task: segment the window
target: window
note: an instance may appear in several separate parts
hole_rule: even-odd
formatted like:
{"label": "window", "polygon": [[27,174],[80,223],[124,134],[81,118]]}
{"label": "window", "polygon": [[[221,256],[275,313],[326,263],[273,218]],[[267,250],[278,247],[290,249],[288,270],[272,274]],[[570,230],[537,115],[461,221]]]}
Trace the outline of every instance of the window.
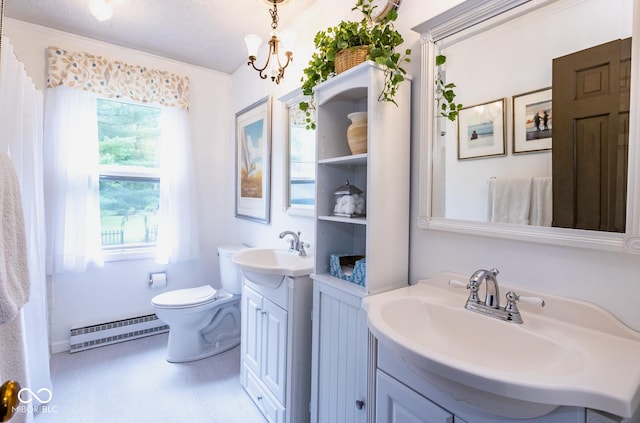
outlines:
{"label": "window", "polygon": [[306,117],[305,113],[301,111],[298,105],[299,102],[295,102],[288,107],[289,123],[289,211],[296,210],[305,211],[313,211],[315,204],[315,152],[316,148],[315,139],[315,130],[306,129]]}
{"label": "window", "polygon": [[97,105],[99,151],[100,160],[99,165],[100,180],[99,184],[101,236],[103,250],[146,247],[155,244],[158,232],[158,213],[160,197],[160,128],[159,119],[161,112],[160,108],[98,98]]}

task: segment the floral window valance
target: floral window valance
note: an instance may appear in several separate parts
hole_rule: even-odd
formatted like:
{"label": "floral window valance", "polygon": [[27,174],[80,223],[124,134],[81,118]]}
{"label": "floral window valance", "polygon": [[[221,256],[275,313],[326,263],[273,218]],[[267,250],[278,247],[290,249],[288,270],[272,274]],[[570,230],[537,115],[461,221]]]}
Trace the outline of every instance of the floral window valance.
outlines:
{"label": "floral window valance", "polygon": [[189,95],[189,79],[173,73],[129,64],[119,61],[112,61],[100,56],[93,55],[86,53],[71,53],[56,47],[48,47],[48,77],[47,88],[53,88],[60,85],[92,92],[111,98],[127,98],[144,103],[154,103],[169,107],[188,109]]}

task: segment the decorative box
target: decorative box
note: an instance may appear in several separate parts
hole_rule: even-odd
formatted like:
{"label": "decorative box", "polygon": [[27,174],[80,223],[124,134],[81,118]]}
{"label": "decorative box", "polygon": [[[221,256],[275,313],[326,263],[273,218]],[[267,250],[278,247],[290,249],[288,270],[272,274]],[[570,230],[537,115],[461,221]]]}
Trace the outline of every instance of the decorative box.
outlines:
{"label": "decorative box", "polygon": [[366,257],[359,255],[338,255],[332,254],[330,257],[330,274],[335,277],[363,286],[365,285],[366,273]]}

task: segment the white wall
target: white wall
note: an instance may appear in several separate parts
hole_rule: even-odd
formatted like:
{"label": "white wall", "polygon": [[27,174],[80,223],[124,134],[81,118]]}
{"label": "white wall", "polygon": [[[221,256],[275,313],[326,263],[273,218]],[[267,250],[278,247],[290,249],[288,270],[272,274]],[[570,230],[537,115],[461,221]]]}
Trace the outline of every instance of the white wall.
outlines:
{"label": "white wall", "polygon": [[168,273],[168,290],[208,283],[219,288],[220,282],[217,255],[217,245],[232,242],[233,238],[228,225],[233,218],[233,202],[224,194],[233,183],[232,175],[228,171],[233,145],[229,141],[232,118],[228,100],[231,96],[231,79],[229,75],[177,62],[140,52],[9,19],[5,26],[5,35],[10,39],[19,58],[39,89],[44,89],[47,74],[46,47],[53,45],[72,51],[83,51],[130,63],[174,72],[189,77],[191,85],[190,108],[192,139],[197,182],[198,216],[200,230],[201,260],[177,265],[160,266],[149,260],[109,262],[102,269],[92,269],[80,274],[67,273],[55,275],[49,283],[51,329],[50,334],[54,352],[68,348],[69,330],[72,326],[97,323],[152,313],[150,298],[164,290],[150,290],[147,285],[148,272],[167,269]]}

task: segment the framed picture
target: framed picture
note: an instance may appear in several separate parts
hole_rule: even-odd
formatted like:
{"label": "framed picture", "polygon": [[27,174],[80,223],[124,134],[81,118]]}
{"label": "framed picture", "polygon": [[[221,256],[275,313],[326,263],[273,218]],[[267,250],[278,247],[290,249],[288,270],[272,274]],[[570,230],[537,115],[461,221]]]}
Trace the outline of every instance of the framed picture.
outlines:
{"label": "framed picture", "polygon": [[235,216],[241,218],[257,221],[263,223],[269,223],[270,217],[270,181],[271,149],[271,116],[272,100],[270,95],[236,113],[236,201]]}
{"label": "framed picture", "polygon": [[458,159],[460,160],[500,156],[506,155],[505,128],[505,99],[501,99],[461,109],[458,116]]}
{"label": "framed picture", "polygon": [[552,88],[545,88],[543,89],[534,91],[518,95],[513,97],[513,154],[547,150],[552,148]]}

